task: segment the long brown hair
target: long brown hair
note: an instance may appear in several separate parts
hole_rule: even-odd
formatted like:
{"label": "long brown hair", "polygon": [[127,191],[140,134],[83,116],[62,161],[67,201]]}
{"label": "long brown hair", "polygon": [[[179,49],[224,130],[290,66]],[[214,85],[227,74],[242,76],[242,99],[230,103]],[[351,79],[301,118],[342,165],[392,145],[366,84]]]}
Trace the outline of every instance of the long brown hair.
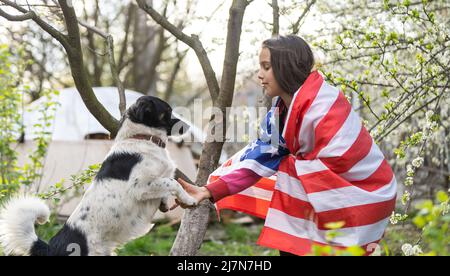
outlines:
{"label": "long brown hair", "polygon": [[301,38],[295,35],[288,35],[286,36],[279,36],[265,40],[263,43],[262,47],[269,49],[271,56],[271,64],[275,78],[281,88],[286,92],[293,95],[305,81],[312,71],[314,64],[314,55],[309,45]]}

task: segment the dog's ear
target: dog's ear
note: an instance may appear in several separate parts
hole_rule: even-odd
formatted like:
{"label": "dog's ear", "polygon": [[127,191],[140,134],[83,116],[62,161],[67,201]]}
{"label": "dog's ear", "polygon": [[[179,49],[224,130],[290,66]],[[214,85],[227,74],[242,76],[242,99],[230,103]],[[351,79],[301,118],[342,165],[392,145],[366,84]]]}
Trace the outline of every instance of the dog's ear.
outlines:
{"label": "dog's ear", "polygon": [[131,120],[136,123],[145,124],[151,121],[153,112],[154,112],[155,107],[153,101],[149,100],[139,99],[129,110],[128,115]]}
{"label": "dog's ear", "polygon": [[169,134],[168,132],[168,135],[173,136],[182,135],[186,133],[189,130],[190,126],[183,121],[175,117],[172,117],[171,120],[171,129]]}

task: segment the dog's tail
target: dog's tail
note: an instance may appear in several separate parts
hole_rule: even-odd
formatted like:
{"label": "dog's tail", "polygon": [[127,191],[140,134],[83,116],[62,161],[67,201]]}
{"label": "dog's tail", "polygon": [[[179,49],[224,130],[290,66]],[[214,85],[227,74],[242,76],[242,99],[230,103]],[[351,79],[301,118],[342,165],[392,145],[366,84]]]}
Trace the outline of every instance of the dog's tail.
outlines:
{"label": "dog's tail", "polygon": [[47,244],[38,238],[35,232],[34,223],[43,224],[48,221],[50,214],[50,210],[43,200],[33,197],[26,196],[26,197],[13,198],[4,204],[0,213],[0,241],[5,255],[47,255],[49,247]]}

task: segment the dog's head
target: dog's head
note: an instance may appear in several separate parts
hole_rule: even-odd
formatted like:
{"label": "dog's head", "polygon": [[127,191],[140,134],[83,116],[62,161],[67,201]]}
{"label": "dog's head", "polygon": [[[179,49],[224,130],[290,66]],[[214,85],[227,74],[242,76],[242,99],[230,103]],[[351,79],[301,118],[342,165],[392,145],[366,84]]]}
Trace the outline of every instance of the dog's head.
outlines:
{"label": "dog's head", "polygon": [[188,125],[173,115],[172,110],[169,104],[162,100],[158,98],[151,96],[143,96],[138,99],[127,111],[127,116],[133,123],[142,124],[147,126],[153,128],[161,129],[166,131],[168,136],[177,135],[182,135],[189,129]]}

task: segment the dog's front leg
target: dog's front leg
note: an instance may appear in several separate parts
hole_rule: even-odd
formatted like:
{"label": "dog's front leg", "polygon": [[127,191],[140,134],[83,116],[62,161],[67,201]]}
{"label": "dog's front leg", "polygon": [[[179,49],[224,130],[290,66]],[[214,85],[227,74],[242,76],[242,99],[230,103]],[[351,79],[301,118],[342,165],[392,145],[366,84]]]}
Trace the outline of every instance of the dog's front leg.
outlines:
{"label": "dog's front leg", "polygon": [[145,190],[140,194],[141,200],[145,200],[168,197],[166,195],[170,194],[176,197],[182,203],[189,206],[195,206],[198,202],[185,191],[178,182],[172,179],[168,178],[158,178],[153,181],[147,184]]}

